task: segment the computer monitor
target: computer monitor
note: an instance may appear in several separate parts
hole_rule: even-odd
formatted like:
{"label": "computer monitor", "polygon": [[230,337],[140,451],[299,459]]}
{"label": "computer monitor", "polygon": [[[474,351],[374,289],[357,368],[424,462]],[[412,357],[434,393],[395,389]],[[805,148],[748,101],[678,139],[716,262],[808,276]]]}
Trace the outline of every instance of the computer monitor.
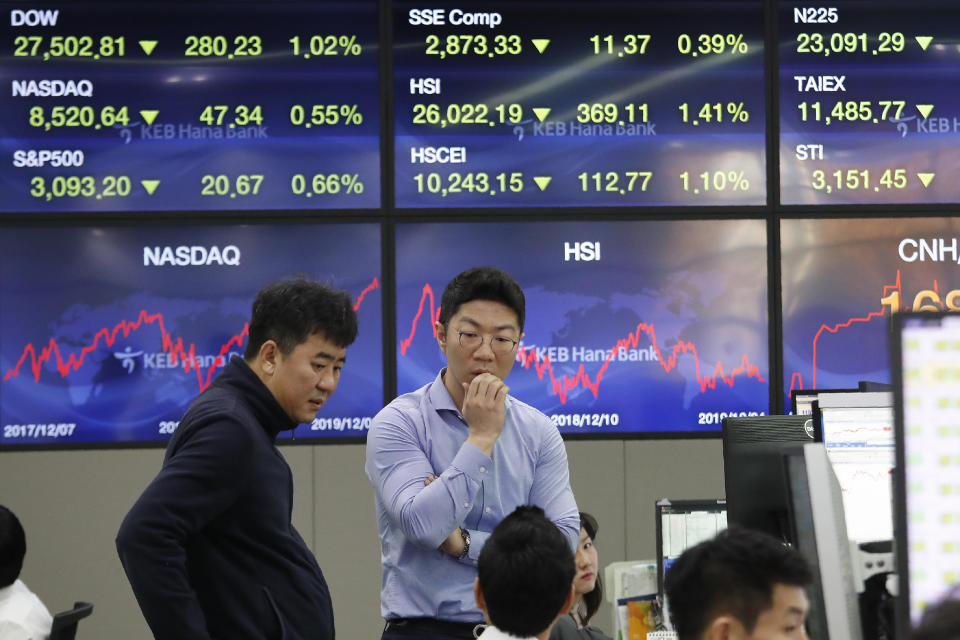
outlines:
{"label": "computer monitor", "polygon": [[657,592],[661,604],[665,625],[672,629],[669,619],[669,605],[666,601],[664,590],[664,578],[673,562],[687,549],[701,542],[712,538],[727,527],[726,501],[722,499],[696,500],[681,500],[659,499],[655,504],[657,563]]}
{"label": "computer monitor", "polygon": [[843,389],[795,389],[791,391],[792,415],[812,415],[813,411],[813,404],[817,399],[819,394],[832,393],[848,393],[857,391],[860,389],[847,388]]}
{"label": "computer monitor", "polygon": [[687,549],[701,542],[712,538],[727,527],[726,501],[722,499],[698,500],[681,500],[659,499],[655,504],[658,593],[663,594],[663,579],[673,562]]}
{"label": "computer monitor", "polygon": [[815,403],[814,422],[818,440],[824,443],[842,489],[847,520],[847,529],[852,540],[863,542],[883,540],[888,541],[893,539],[892,470],[894,464],[893,411],[893,394],[889,392],[824,394]]}
{"label": "computer monitor", "polygon": [[809,637],[821,640],[860,640],[862,636],[856,581],[851,546],[847,532],[842,491],[823,443],[809,443],[802,446],[784,447],[783,460],[788,491],[791,528],[795,548],[807,559],[814,575],[814,585],[809,591],[811,606],[808,622]]}
{"label": "computer monitor", "polygon": [[766,532],[782,540],[789,540],[789,528],[785,487],[780,450],[783,445],[812,442],[815,434],[810,416],[761,416],[757,417],[727,417],[722,422],[722,433],[726,498],[729,523]]}
{"label": "computer monitor", "polygon": [[906,313],[894,317],[891,358],[895,391],[895,434],[897,461],[895,476],[896,500],[896,557],[900,594],[897,612],[898,637],[906,637],[910,624],[918,621],[924,609],[947,595],[960,581],[960,313]]}

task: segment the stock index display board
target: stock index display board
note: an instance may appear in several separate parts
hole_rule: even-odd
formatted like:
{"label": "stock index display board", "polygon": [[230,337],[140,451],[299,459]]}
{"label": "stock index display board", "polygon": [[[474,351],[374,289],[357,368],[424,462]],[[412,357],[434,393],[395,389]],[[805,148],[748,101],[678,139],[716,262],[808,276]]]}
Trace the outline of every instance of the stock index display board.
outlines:
{"label": "stock index display board", "polygon": [[[497,264],[514,276],[526,294],[526,322],[512,371],[506,380],[512,395],[547,414],[564,434],[638,434],[719,431],[723,416],[765,415],[769,410],[768,338],[765,223],[761,220],[606,221],[602,222],[405,224],[397,226],[397,392],[409,392],[434,379],[444,362],[433,331],[445,284],[463,269],[488,263],[491,255],[498,255]],[[452,236],[471,240],[463,245],[448,242]]]}
{"label": "stock index display board", "polygon": [[246,347],[252,303],[261,285],[300,274],[330,283],[351,293],[360,328],[338,387],[312,424],[297,427],[296,438],[363,437],[372,417],[382,407],[382,312],[380,284],[380,229],[376,224],[297,225],[237,225],[176,227],[116,226],[5,229],[0,236],[0,389],[0,446],[166,441],[193,399],[211,383],[231,356],[242,356]]}
{"label": "stock index display board", "polygon": [[0,44],[0,83],[6,96],[0,100],[0,212],[70,212],[156,210],[320,209],[369,208],[380,206],[378,16],[376,0],[352,0],[348,2],[146,2],[0,3],[5,25]]}
{"label": "stock index display board", "polygon": [[655,2],[564,2],[526,1],[421,4],[404,0],[392,3],[396,207],[727,205],[758,205],[766,203],[763,1],[713,2],[674,0]]}
{"label": "stock index display board", "polygon": [[884,203],[943,203],[960,201],[960,184],[953,177],[960,168],[960,94],[954,89],[960,81],[960,52],[955,25],[960,21],[960,5],[950,0],[909,2],[839,0],[832,2],[783,2],[779,4],[779,62],[781,203],[786,205],[817,204],[834,205]]}
{"label": "stock index display board", "polygon": [[[952,89],[960,80],[960,52],[952,26],[960,17],[960,7],[950,0],[801,2],[672,0],[635,2],[441,2],[383,1],[175,2],[159,0],[138,2],[0,3],[4,33],[0,41],[0,213],[133,211],[324,210],[498,207],[614,207],[792,205],[958,202],[960,187],[947,177],[960,169],[960,99]],[[768,119],[779,121],[779,153],[768,159]],[[779,161],[780,185],[767,185],[768,163]],[[767,73],[767,44],[776,45],[777,66]],[[381,111],[391,119],[392,139],[384,140]],[[770,13],[777,17],[776,37],[763,28]],[[768,114],[771,91],[778,94],[779,111]]]}
{"label": "stock index display board", "polygon": [[860,381],[889,383],[891,378],[888,348],[891,315],[901,311],[960,311],[960,267],[958,249],[960,221],[957,217],[903,217],[893,218],[790,219],[780,221],[781,251],[784,393],[787,405],[793,389],[857,388]]}
{"label": "stock index display board", "polygon": [[[129,361],[144,369],[165,353],[162,331],[135,361],[101,340],[74,371],[31,358],[53,344],[79,359],[97,332],[137,320],[133,306],[100,312],[101,303],[150,293],[172,318],[199,298],[228,295],[213,269],[183,280],[146,277],[142,284],[110,280],[135,271],[111,259],[156,235],[165,246],[213,247],[233,228],[270,221],[275,250],[243,249],[243,297],[282,273],[322,270],[353,274],[344,286],[360,297],[380,271],[366,268],[394,252],[399,262],[383,266],[386,282],[397,282],[396,304],[381,308],[375,286],[359,311],[397,328],[397,389],[379,354],[356,359],[369,377],[351,393],[360,405],[334,409],[318,429],[363,426],[385,394],[407,391],[433,377],[439,364],[426,327],[412,326],[426,283],[436,294],[460,268],[494,263],[531,288],[533,310],[523,360],[511,376],[519,397],[544,410],[568,433],[715,432],[722,416],[775,410],[792,389],[888,380],[882,329],[895,308],[960,308],[949,260],[956,236],[960,159],[960,6],[952,0],[822,0],[453,1],[369,0],[0,2],[0,264],[0,342],[6,379],[0,382],[0,414],[13,435],[29,424],[105,424],[111,415],[128,430],[111,434],[85,426],[70,443],[163,440],[159,431],[205,383],[193,370],[148,371],[163,383],[163,396],[129,388]],[[71,255],[89,236],[54,224],[97,230],[122,216],[129,229],[109,233],[118,245],[58,273],[49,256]],[[243,309],[221,305],[189,339],[205,358],[215,357]],[[297,225],[333,232],[339,223],[369,223],[380,235],[360,238],[344,229],[333,252]],[[582,242],[582,259],[554,274],[545,268],[557,247]],[[770,273],[775,264],[782,275],[782,298],[766,303]],[[65,290],[60,280],[102,278],[105,286]],[[172,221],[187,217],[205,233],[192,239]],[[780,224],[780,244],[767,251],[764,230]],[[54,442],[37,430],[16,445]],[[782,329],[783,342],[770,354],[766,337]],[[144,401],[134,409],[121,403],[126,396]],[[32,412],[45,402],[57,415]]]}

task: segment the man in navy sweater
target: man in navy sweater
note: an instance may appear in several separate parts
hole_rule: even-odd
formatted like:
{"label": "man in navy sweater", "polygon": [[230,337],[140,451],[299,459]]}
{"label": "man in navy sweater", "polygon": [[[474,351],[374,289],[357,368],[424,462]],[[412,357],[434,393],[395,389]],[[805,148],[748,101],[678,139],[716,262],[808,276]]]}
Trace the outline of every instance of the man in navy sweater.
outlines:
{"label": "man in navy sweater", "polygon": [[314,556],[292,525],[292,472],[275,444],[277,433],[311,421],[336,388],[348,345],[357,337],[357,319],[348,293],[298,278],[265,286],[254,301],[245,358],[234,357],[206,390],[190,406],[169,443],[161,471],[141,495],[123,521],[116,540],[119,556],[148,625],[157,640],[332,640],[335,636],[331,600],[326,582]]}

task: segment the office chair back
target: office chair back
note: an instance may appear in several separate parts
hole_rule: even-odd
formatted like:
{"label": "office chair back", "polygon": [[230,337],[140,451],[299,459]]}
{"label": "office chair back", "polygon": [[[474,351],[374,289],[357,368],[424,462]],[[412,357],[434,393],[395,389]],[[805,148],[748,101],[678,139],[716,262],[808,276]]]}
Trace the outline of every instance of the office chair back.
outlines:
{"label": "office chair back", "polygon": [[93,604],[84,602],[75,602],[74,607],[72,609],[61,612],[54,615],[51,633],[49,640],[74,640],[76,636],[78,624],[80,620],[90,615],[93,610]]}

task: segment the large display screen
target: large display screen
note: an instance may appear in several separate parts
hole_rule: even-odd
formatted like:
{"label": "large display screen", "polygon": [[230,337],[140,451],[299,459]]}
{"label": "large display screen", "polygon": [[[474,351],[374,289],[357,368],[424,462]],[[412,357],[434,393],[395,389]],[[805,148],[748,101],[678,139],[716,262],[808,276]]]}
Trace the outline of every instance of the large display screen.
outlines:
{"label": "large display screen", "polygon": [[[141,308],[119,306],[144,295],[159,299],[165,324],[196,302],[232,300],[229,318],[200,320],[182,340],[213,359],[245,323],[249,303],[261,283],[297,272],[335,275],[358,299],[376,278],[360,309],[368,326],[397,327],[396,346],[382,336],[351,348],[364,376],[356,393],[341,390],[310,436],[359,435],[385,398],[422,386],[442,365],[427,312],[448,280],[464,268],[490,263],[513,272],[531,295],[531,322],[510,383],[516,396],[547,412],[566,435],[717,433],[722,417],[784,410],[793,389],[850,389],[862,381],[888,383],[887,318],[902,309],[959,309],[960,195],[960,39],[960,4],[952,0],[609,0],[472,0],[419,4],[411,0],[140,0],[56,0],[50,3],[0,1],[0,358],[0,426],[11,427],[0,446],[159,441],[207,380],[177,355],[162,374],[156,352],[173,359],[167,328],[138,320]],[[156,267],[137,280],[147,246],[218,248],[233,234],[244,258],[239,265]],[[159,390],[97,378],[135,365],[135,375],[166,376]],[[113,346],[132,324],[149,329],[155,344]],[[77,424],[76,437],[46,437],[35,425]],[[94,255],[75,257],[99,232],[117,240]],[[269,244],[302,248],[246,261]],[[396,351],[397,369],[383,366],[381,350]],[[342,228],[344,236],[328,249],[326,232]],[[380,279],[388,283],[388,306],[381,308]]]}
{"label": "large display screen", "polygon": [[444,363],[433,329],[444,287],[459,271],[492,263],[512,274],[526,294],[526,327],[508,383],[512,395],[547,413],[564,434],[592,434],[717,431],[726,415],[763,415],[769,411],[766,252],[765,222],[758,220],[689,220],[681,221],[604,222],[405,224],[396,226],[398,392],[411,391],[434,379]]}
{"label": "large display screen", "polygon": [[952,177],[960,168],[960,147],[956,144],[960,124],[960,95],[953,89],[960,80],[960,55],[954,26],[960,18],[960,5],[951,0],[885,1],[779,2],[780,200],[782,204],[920,203],[960,201],[960,185]]}
{"label": "large display screen", "polygon": [[857,388],[860,381],[890,383],[888,350],[890,315],[901,310],[960,310],[960,218],[865,218],[861,219],[793,219],[781,221],[784,390],[788,406],[791,389]]}
{"label": "large display screen", "polygon": [[192,399],[208,386],[230,356],[243,354],[252,302],[258,290],[268,282],[301,274],[330,283],[353,294],[361,333],[350,348],[339,387],[311,425],[301,425],[295,437],[363,436],[371,418],[382,405],[382,309],[380,285],[380,233],[377,225],[337,225],[149,227],[6,228],[0,238],[0,446],[75,443],[129,443],[167,440]]}
{"label": "large display screen", "polygon": [[900,317],[900,336],[894,344],[899,347],[900,368],[895,375],[900,398],[897,429],[898,471],[895,476],[899,501],[898,507],[897,568],[901,583],[898,614],[903,614],[899,625],[905,634],[910,622],[919,623],[925,609],[956,597],[956,586],[960,580],[960,551],[956,542],[960,539],[960,423],[960,404],[957,400],[957,382],[960,378],[960,314],[947,314],[930,317],[926,313]]}
{"label": "large display screen", "polygon": [[0,103],[0,212],[72,212],[149,210],[338,209],[380,206],[379,72],[377,0],[351,0],[347,2],[193,2],[1,3],[4,27],[0,45],[0,83],[6,96]]}
{"label": "large display screen", "polygon": [[721,3],[685,0],[638,2],[568,2],[526,0],[506,2],[421,3],[401,0],[392,3],[396,207],[423,207],[719,205],[758,205],[766,203],[764,37],[764,1],[748,0]]}

